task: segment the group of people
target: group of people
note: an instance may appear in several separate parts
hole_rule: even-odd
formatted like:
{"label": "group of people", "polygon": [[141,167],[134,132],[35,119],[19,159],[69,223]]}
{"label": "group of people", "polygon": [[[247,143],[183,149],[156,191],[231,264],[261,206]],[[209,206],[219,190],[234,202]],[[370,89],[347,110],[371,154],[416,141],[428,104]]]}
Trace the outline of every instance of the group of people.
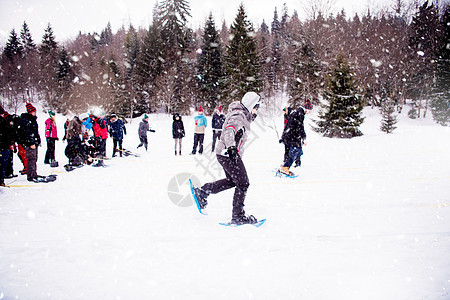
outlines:
{"label": "group of people", "polygon": [[[37,166],[38,152],[38,148],[41,144],[41,139],[39,133],[36,112],[36,108],[30,103],[26,103],[26,113],[23,113],[20,117],[16,115],[11,115],[0,105],[0,186],[5,186],[4,179],[17,177],[13,171],[13,157],[12,153],[17,152],[24,168],[19,172],[27,177],[28,181],[38,182]],[[45,163],[50,164],[54,159],[55,141],[57,137],[56,127],[54,121],[54,113],[49,110],[49,119],[45,122],[46,126],[45,136],[47,140],[48,148],[45,157]]]}
{"label": "group of people", "polygon": [[[204,150],[204,137],[207,125],[207,119],[204,115],[203,107],[201,105],[198,110],[198,115],[194,117],[195,126],[194,129],[194,139],[193,148],[190,155],[196,155],[198,147],[198,153],[202,154]],[[172,131],[172,135],[175,143],[174,149],[175,155],[182,155],[181,149],[182,147],[182,140],[185,135],[184,123],[183,123],[181,115],[178,112],[173,115]],[[223,125],[225,121],[225,116],[223,112],[223,107],[221,104],[214,113],[212,117],[212,128],[213,134],[212,147],[211,152],[214,152],[216,143],[216,141],[220,139]]]}
{"label": "group of people", "polygon": [[[252,215],[246,215],[244,209],[244,202],[249,185],[249,180],[246,169],[242,159],[251,124],[255,120],[260,104],[260,96],[254,92],[247,92],[241,100],[231,103],[226,118],[222,111],[222,106],[218,107],[212,118],[213,132],[212,151],[216,153],[217,160],[223,168],[225,173],[225,178],[193,188],[195,196],[202,210],[208,205],[207,199],[210,194],[216,194],[234,187],[232,217],[231,224],[236,225],[257,223],[257,219]],[[103,113],[84,113],[66,122],[64,139],[68,144],[65,151],[71,165],[83,164],[95,157],[99,166],[103,166],[103,160],[106,156],[106,140],[109,134],[113,139],[113,158],[118,150],[122,157],[122,141],[126,131],[124,123],[115,115],[110,116],[109,125]],[[12,158],[11,151],[18,148],[19,156],[24,164],[24,170],[29,181],[34,181],[36,177],[36,163],[38,155],[37,147],[41,144],[37,123],[36,110],[29,102],[26,106],[27,112],[18,117],[9,115],[0,105],[0,185],[4,186],[5,171],[7,176],[14,176],[7,165],[12,164]],[[304,128],[304,118],[312,109],[312,103],[308,100],[302,107],[284,109],[285,124],[280,143],[284,143],[285,147],[284,162],[279,171],[287,175],[292,175],[290,169],[295,162],[298,167],[301,163],[300,158],[303,153],[302,147],[306,144],[306,134]],[[50,164],[55,161],[55,142],[58,138],[56,125],[53,112],[49,111],[49,118],[45,122],[46,127],[45,134],[47,141],[47,150],[44,162]],[[203,113],[203,109],[200,105],[195,121],[194,144],[191,154],[202,154],[205,130],[207,126],[207,120]],[[181,155],[182,138],[186,135],[181,115],[177,113],[173,115],[172,135],[175,143],[175,155]],[[149,117],[145,114],[139,126],[140,147],[148,148],[147,132],[153,132],[148,123]]]}

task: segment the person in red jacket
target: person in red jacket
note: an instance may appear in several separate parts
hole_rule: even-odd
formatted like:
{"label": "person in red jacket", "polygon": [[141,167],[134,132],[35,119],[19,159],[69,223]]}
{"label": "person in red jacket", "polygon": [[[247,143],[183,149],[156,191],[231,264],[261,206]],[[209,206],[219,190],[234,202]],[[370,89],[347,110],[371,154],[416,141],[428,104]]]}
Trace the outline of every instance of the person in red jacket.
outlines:
{"label": "person in red jacket", "polygon": [[45,135],[47,142],[47,150],[45,155],[44,164],[50,164],[55,161],[55,144],[58,139],[57,132],[57,128],[55,120],[55,113],[51,111],[48,111],[49,117],[45,122]]}
{"label": "person in red jacket", "polygon": [[97,158],[99,158],[98,162],[96,166],[104,166],[103,159],[107,158],[106,157],[106,141],[108,137],[108,129],[107,124],[105,120],[105,114],[102,110],[101,112],[93,113],[92,114],[95,118],[93,122],[93,126],[94,136],[97,143]]}

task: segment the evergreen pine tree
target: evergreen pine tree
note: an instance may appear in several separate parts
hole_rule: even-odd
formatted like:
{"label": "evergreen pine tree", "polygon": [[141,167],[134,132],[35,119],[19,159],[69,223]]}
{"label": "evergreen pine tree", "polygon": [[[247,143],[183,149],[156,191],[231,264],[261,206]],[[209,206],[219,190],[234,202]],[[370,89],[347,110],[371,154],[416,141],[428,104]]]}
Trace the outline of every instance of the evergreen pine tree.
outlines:
{"label": "evergreen pine tree", "polygon": [[10,35],[3,51],[3,55],[8,59],[11,61],[16,60],[22,57],[23,49],[23,48],[15,30],[16,29],[12,29],[10,33]]}
{"label": "evergreen pine tree", "polygon": [[135,28],[130,24],[128,32],[127,32],[124,44],[125,56],[125,80],[126,90],[128,91],[127,100],[129,107],[130,118],[136,115],[141,115],[142,113],[147,112],[147,107],[141,103],[143,102],[138,103],[136,93],[139,80],[137,74],[137,64],[140,47],[139,40]]}
{"label": "evergreen pine tree", "polygon": [[57,44],[56,40],[54,36],[53,30],[51,26],[51,24],[48,24],[47,28],[45,29],[42,41],[42,43],[39,49],[40,53],[43,55],[53,54],[54,52],[57,48]]}
{"label": "evergreen pine tree", "polygon": [[318,127],[313,129],[327,137],[350,138],[363,135],[359,128],[364,119],[361,115],[363,107],[363,100],[357,93],[357,88],[354,82],[354,76],[342,53],[337,58],[336,65],[331,71],[328,77],[328,85],[322,96],[327,103],[322,105],[322,109],[319,115],[320,120],[315,121]]}
{"label": "evergreen pine tree", "polygon": [[292,68],[292,76],[289,77],[288,91],[289,95],[289,102],[292,108],[304,104],[308,98],[309,99],[314,102],[318,101],[318,91],[320,83],[320,64],[317,60],[317,55],[311,43],[306,40],[304,40],[296,49],[293,55]]}
{"label": "evergreen pine tree", "polygon": [[140,107],[141,113],[145,112],[147,107],[149,112],[155,109],[157,105],[155,89],[157,88],[155,83],[157,78],[162,75],[164,51],[161,36],[161,29],[159,21],[155,16],[153,22],[143,40],[138,61],[137,71],[139,75],[139,89],[141,108]]}
{"label": "evergreen pine tree", "polygon": [[196,76],[201,98],[204,102],[205,107],[208,113],[211,114],[218,104],[222,91],[222,79],[223,75],[222,56],[219,32],[216,29],[214,19],[211,12],[208,19],[206,22],[203,33],[201,51],[198,55],[197,76]]}
{"label": "evergreen pine tree", "polygon": [[[162,79],[159,82],[165,82],[170,81],[175,85],[173,89],[164,91],[165,96],[164,101],[168,112],[185,112],[190,104],[189,102],[191,98],[188,92],[188,87],[184,85],[189,82],[193,78],[194,74],[190,64],[190,59],[186,56],[192,41],[192,30],[187,27],[187,23],[188,17],[191,17],[189,4],[187,0],[163,0],[159,8],[160,14],[162,46],[165,51],[163,71],[168,78]],[[168,89],[167,85],[160,88]]]}
{"label": "evergreen pine tree", "polygon": [[260,73],[260,58],[257,49],[257,45],[252,24],[248,21],[243,4],[241,4],[238,9],[238,13],[231,28],[230,35],[230,41],[227,48],[226,61],[226,80],[228,97],[226,97],[229,102],[235,100],[240,100],[246,92],[253,91],[258,93],[261,89],[263,84]]}
{"label": "evergreen pine tree", "polygon": [[56,95],[57,89],[56,73],[56,69],[58,65],[58,56],[59,56],[57,43],[53,33],[53,29],[49,23],[46,29],[45,29],[43,37],[42,42],[39,48],[40,60],[40,84],[44,93],[44,97],[50,107],[54,107],[57,103],[54,103]]}
{"label": "evergreen pine tree", "polygon": [[37,47],[32,38],[31,33],[27,24],[24,22],[20,33],[21,41],[25,55],[36,51]]}
{"label": "evergreen pine tree", "polygon": [[52,102],[50,106],[52,109],[62,113],[66,113],[69,108],[69,100],[71,87],[71,83],[73,76],[70,63],[68,53],[63,46],[59,54],[58,65],[56,71],[56,77],[57,87],[56,98]]}
{"label": "evergreen pine tree", "polygon": [[395,115],[395,104],[393,100],[389,99],[389,100],[384,101],[381,108],[381,115],[382,117],[380,130],[388,134],[393,132],[396,128],[395,124],[397,123],[397,118]]}
{"label": "evergreen pine tree", "polygon": [[187,27],[187,18],[191,17],[189,4],[187,0],[163,0],[159,8],[160,12],[160,18],[162,29],[161,34],[166,48],[171,55],[176,55],[181,56],[188,47],[190,40],[190,33]]}
{"label": "evergreen pine tree", "polygon": [[277,9],[275,8],[273,20],[271,26],[272,43],[271,50],[270,65],[268,77],[269,89],[269,97],[273,93],[275,93],[281,89],[281,77],[281,40],[280,42],[281,36],[281,25],[279,19],[278,21],[278,16]]}
{"label": "evergreen pine tree", "polygon": [[437,57],[435,65],[436,69],[436,73],[435,83],[433,91],[433,99],[431,103],[433,118],[436,122],[444,126],[450,125],[450,6],[448,3],[444,9],[441,21],[440,32],[441,33],[438,37],[438,48]]}
{"label": "evergreen pine tree", "polygon": [[[427,1],[425,1],[423,5],[419,7],[417,14],[413,18],[410,27],[410,46],[416,59],[413,63],[412,78],[412,84],[410,94],[417,100],[422,100],[424,93],[426,98],[428,93],[431,89],[433,84],[435,68],[433,63],[438,52],[437,37],[439,30],[439,18],[438,11],[434,4]],[[419,102],[417,107],[418,111],[417,117],[420,117],[421,103]]]}

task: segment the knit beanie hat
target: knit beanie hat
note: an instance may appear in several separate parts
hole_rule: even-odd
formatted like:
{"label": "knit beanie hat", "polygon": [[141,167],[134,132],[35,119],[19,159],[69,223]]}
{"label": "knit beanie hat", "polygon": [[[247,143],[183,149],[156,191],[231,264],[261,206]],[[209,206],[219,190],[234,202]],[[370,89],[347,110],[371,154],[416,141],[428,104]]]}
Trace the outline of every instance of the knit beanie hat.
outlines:
{"label": "knit beanie hat", "polygon": [[313,108],[312,104],[311,104],[310,100],[307,100],[307,101],[304,107],[305,109],[312,110]]}
{"label": "knit beanie hat", "polygon": [[55,116],[55,113],[53,111],[49,110],[48,113],[50,117],[51,117]]}
{"label": "knit beanie hat", "polygon": [[223,107],[221,104],[218,108],[218,111],[221,113],[223,109]]}
{"label": "knit beanie hat", "polygon": [[199,110],[198,108],[198,112],[203,112],[203,108],[200,104]]}
{"label": "knit beanie hat", "polygon": [[26,109],[28,113],[31,113],[36,111],[36,109],[31,103],[27,103],[26,105]]}
{"label": "knit beanie hat", "polygon": [[145,113],[143,119],[146,119],[150,117],[146,114]]}

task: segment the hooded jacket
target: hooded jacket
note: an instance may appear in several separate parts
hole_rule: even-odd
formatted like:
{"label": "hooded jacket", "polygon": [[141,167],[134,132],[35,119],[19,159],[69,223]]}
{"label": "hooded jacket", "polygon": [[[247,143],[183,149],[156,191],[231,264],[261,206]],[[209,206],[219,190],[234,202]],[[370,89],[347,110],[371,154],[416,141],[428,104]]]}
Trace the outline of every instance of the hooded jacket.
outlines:
{"label": "hooded jacket", "polygon": [[[181,116],[177,113],[173,115],[172,134],[174,139],[176,139],[183,138],[185,135],[185,131],[183,122]],[[175,120],[178,116],[179,120]]]}
{"label": "hooded jacket", "polygon": [[305,113],[303,108],[299,106],[299,108],[291,112],[287,117],[287,122],[282,135],[282,140],[285,145],[292,146],[299,148],[301,148],[304,140],[306,140],[306,134],[304,128],[304,121]]}
{"label": "hooded jacket", "polygon": [[122,120],[121,120],[117,118],[115,121],[112,121],[111,119],[110,123],[109,132],[112,138],[116,140],[123,140],[124,136],[125,133],[126,135],[126,128]]}
{"label": "hooded jacket", "polygon": [[239,101],[234,102],[229,105],[228,113],[225,120],[221,137],[216,148],[216,154],[225,156],[226,149],[233,146],[237,147],[239,155],[242,157],[244,151],[244,147],[250,131],[250,125],[253,120],[251,112],[254,106],[258,103],[260,96],[254,92],[250,92],[245,94],[241,102]]}

